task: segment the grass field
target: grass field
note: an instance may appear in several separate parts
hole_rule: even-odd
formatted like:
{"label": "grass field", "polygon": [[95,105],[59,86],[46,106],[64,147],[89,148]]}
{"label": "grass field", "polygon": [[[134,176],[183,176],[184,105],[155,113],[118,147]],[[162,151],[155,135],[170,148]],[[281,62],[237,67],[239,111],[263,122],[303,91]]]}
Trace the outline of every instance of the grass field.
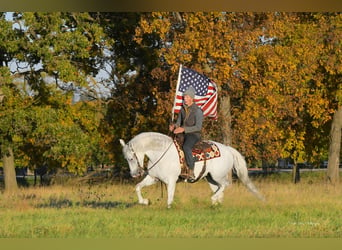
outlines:
{"label": "grass field", "polygon": [[264,203],[258,200],[238,181],[225,191],[225,197],[223,205],[212,207],[210,201],[211,192],[206,182],[202,181],[194,184],[178,183],[176,191],[174,206],[170,209],[166,209],[166,192],[165,187],[158,185],[145,188],[143,194],[153,203],[149,206],[138,205],[134,189],[134,183],[128,184],[114,184],[106,183],[94,185],[84,184],[71,184],[59,186],[21,188],[18,194],[10,196],[0,193],[0,238],[89,238],[93,239],[108,238],[245,238],[342,238],[342,190],[340,185],[332,186],[325,184],[323,173],[308,173],[302,175],[301,182],[297,184],[291,183],[291,177],[286,175],[252,179],[254,183],[267,199]]}

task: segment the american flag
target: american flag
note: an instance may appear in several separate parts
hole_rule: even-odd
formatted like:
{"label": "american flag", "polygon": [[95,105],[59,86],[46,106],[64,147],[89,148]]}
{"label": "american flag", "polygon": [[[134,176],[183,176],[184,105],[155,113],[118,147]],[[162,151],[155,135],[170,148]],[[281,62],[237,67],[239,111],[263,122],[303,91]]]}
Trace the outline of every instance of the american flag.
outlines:
{"label": "american flag", "polygon": [[201,108],[205,117],[209,117],[215,120],[217,119],[217,89],[216,84],[207,77],[191,69],[184,67],[183,68],[181,64],[179,73],[175,99],[173,109],[173,113],[179,113],[181,108],[183,104],[183,94],[190,86],[194,87],[196,92],[194,100],[197,105]]}

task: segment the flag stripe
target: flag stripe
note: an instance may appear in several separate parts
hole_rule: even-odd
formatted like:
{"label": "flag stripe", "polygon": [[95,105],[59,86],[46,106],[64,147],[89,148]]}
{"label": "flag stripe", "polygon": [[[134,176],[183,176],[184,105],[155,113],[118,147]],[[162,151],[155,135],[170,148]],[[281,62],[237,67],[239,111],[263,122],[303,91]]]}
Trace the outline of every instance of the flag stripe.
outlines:
{"label": "flag stripe", "polygon": [[212,96],[214,97],[209,100],[208,101],[204,106],[203,104],[203,109],[206,111],[203,113],[207,114],[211,114],[216,113],[217,105],[217,99],[216,97],[218,96]]}

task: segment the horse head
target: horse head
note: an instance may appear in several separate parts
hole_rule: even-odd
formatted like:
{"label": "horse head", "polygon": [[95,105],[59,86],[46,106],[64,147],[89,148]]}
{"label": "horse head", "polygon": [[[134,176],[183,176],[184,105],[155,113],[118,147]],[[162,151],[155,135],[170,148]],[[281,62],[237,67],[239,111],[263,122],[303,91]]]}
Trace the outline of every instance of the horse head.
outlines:
{"label": "horse head", "polygon": [[123,154],[129,165],[130,171],[131,176],[135,178],[135,177],[139,177],[143,175],[144,174],[144,170],[135,151],[130,143],[126,144],[123,139],[120,139],[120,144],[122,145],[123,149]]}

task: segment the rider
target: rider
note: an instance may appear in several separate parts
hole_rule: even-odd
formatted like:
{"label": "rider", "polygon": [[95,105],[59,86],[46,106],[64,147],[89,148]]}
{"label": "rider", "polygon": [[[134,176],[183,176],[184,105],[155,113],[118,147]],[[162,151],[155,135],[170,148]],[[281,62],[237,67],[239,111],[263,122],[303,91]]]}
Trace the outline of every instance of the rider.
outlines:
{"label": "rider", "polygon": [[184,133],[184,139],[183,150],[185,155],[185,159],[189,170],[188,176],[189,180],[195,180],[194,171],[194,166],[195,160],[192,155],[192,150],[194,146],[201,138],[201,133],[203,118],[203,113],[201,109],[196,105],[194,101],[195,93],[195,89],[191,86],[183,93],[184,100],[184,104],[181,109],[177,119],[176,124],[172,124],[169,128],[175,134]]}

